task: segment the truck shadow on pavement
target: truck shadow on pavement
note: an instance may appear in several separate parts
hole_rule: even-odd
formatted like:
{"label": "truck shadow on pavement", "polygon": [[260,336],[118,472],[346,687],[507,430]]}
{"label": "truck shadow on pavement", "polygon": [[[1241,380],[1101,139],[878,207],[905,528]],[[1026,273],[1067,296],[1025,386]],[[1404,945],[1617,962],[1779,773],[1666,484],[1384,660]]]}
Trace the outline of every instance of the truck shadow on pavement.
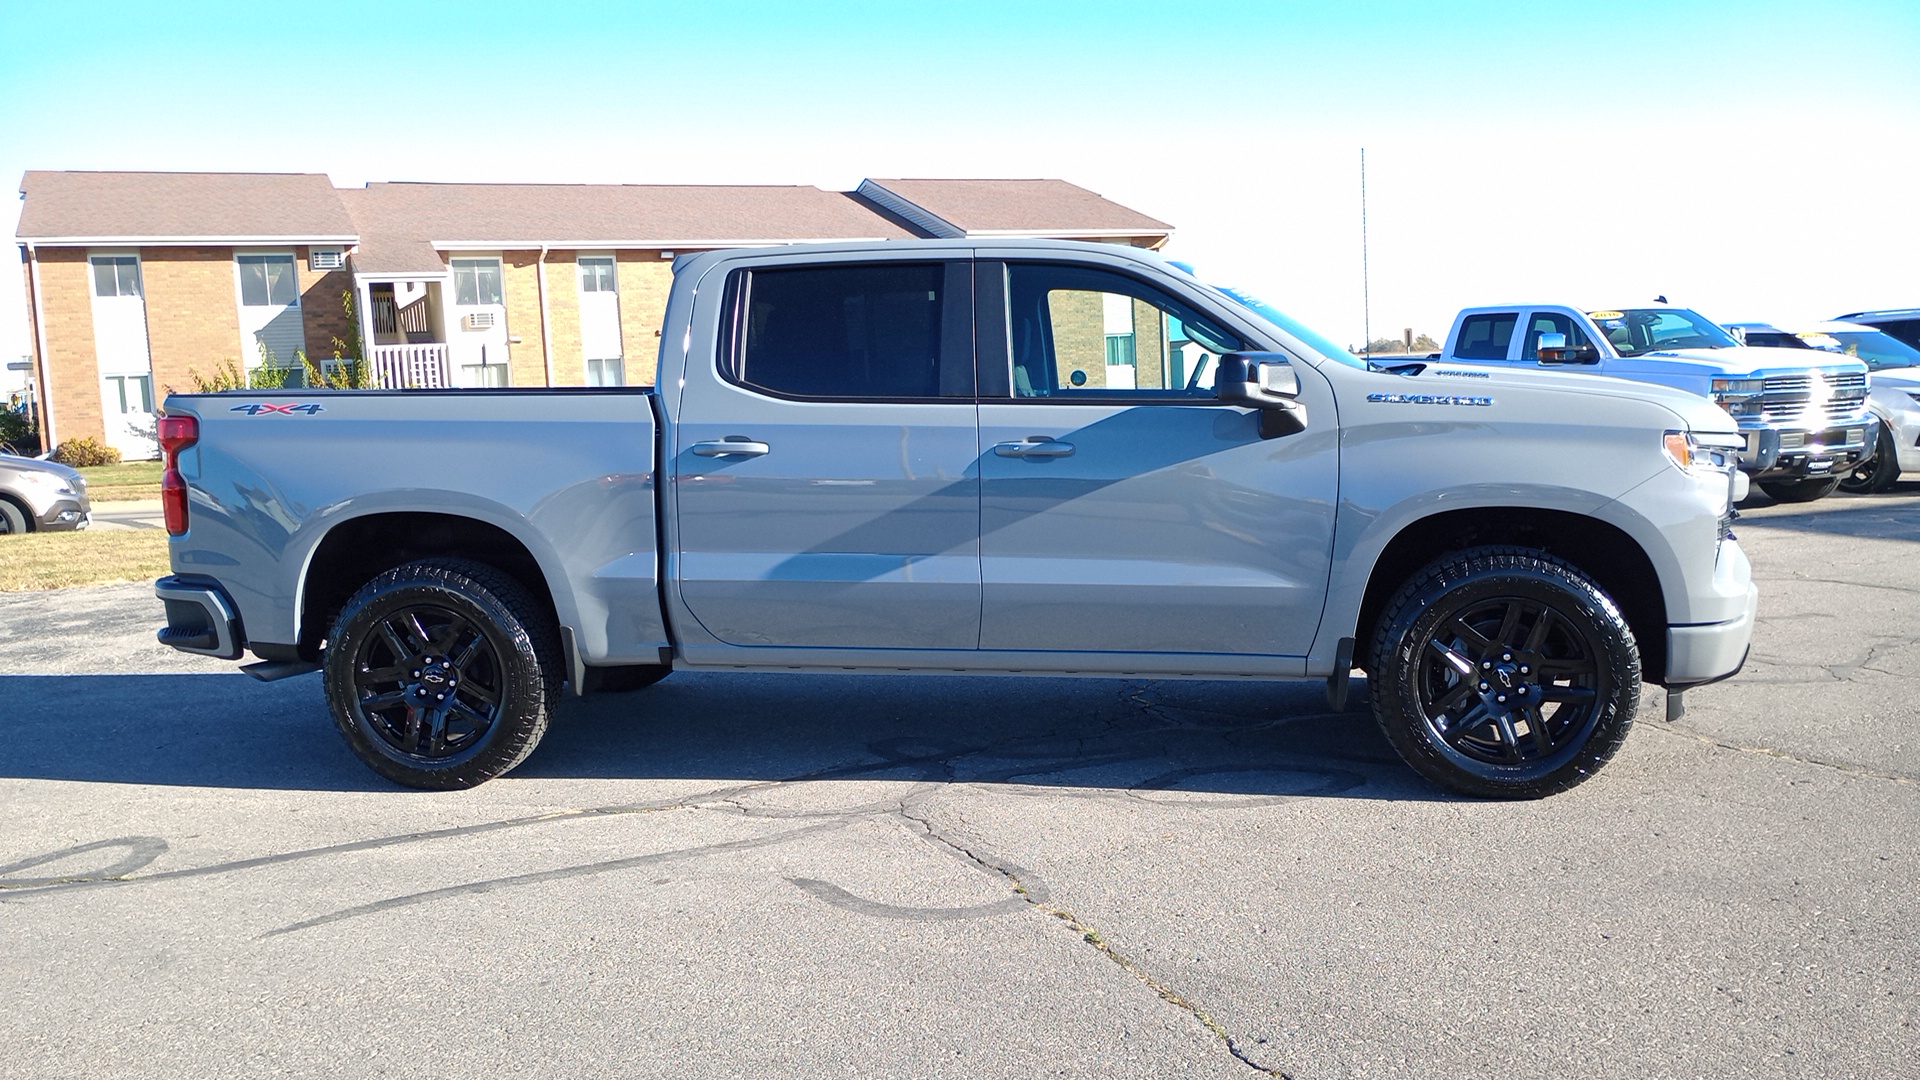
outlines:
{"label": "truck shadow on pavement", "polygon": [[[1450,798],[1402,765],[1365,711],[1365,681],[1355,678],[1349,711],[1329,713],[1320,683],[682,673],[641,692],[566,700],[539,749],[513,773],[492,783],[563,780],[890,781],[1019,785],[1141,797],[1227,796],[1233,801],[1322,797],[1415,800]],[[313,676],[264,684],[233,674],[0,676],[0,777],[104,783],[326,791],[399,791],[353,758],[337,733]]]}
{"label": "truck shadow on pavement", "polygon": [[1739,507],[1742,516],[1735,525],[1736,534],[1753,528],[1920,542],[1920,483],[1900,482],[1887,492],[1874,495],[1852,495],[1837,493],[1812,503],[1796,504],[1776,503],[1759,493]]}

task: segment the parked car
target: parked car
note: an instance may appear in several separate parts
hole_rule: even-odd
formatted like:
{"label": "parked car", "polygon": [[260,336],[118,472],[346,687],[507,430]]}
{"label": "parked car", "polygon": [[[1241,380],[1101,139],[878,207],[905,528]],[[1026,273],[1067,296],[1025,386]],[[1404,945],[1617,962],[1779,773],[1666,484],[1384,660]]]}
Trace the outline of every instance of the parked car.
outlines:
{"label": "parked car", "polygon": [[1811,346],[1856,357],[1868,364],[1872,381],[1869,406],[1882,424],[1873,457],[1855,466],[1841,481],[1841,489],[1859,493],[1874,493],[1886,490],[1904,473],[1920,473],[1920,350],[1870,325],[1840,321],[1816,324],[1802,330],[1800,336]]}
{"label": "parked car", "polygon": [[1772,347],[1802,349],[1814,348],[1795,334],[1767,323],[1744,322],[1724,324],[1724,328],[1742,345],[1753,347]]}
{"label": "parked car", "polygon": [[420,788],[470,787],[517,765],[543,736],[563,686],[643,685],[676,670],[1326,679],[1330,708],[1343,709],[1352,667],[1366,668],[1377,722],[1411,767],[1455,792],[1533,798],[1577,784],[1612,758],[1636,712],[1643,679],[1679,691],[1730,676],[1745,662],[1757,603],[1747,558],[1731,534],[1740,438],[1733,419],[1702,396],[1543,369],[1477,372],[1471,382],[1421,368],[1371,365],[1245,294],[1213,288],[1146,251],[1082,242],[953,239],[710,251],[675,262],[655,389],[176,393],[165,401],[163,494],[174,574],[158,582],[172,647],[230,659],[252,650],[266,678],[320,669],[336,723],[354,752],[384,777]]}
{"label": "parked car", "polygon": [[83,529],[90,524],[90,502],[85,478],[78,470],[50,461],[0,454],[0,534]]}
{"label": "parked car", "polygon": [[1834,320],[1873,327],[1910,346],[1920,349],[1920,308],[1908,308],[1858,312],[1838,316]]}
{"label": "parked car", "polygon": [[1822,498],[1837,488],[1841,478],[1869,456],[1876,442],[1878,422],[1866,406],[1869,379],[1866,364],[1849,358],[1827,357],[1801,347],[1744,347],[1717,324],[1688,309],[1664,305],[1595,310],[1546,303],[1473,307],[1458,314],[1443,350],[1443,363],[1535,367],[1542,365],[1680,389],[1711,398],[1736,420],[1746,442],[1739,463],[1761,489],[1777,501],[1798,502]]}

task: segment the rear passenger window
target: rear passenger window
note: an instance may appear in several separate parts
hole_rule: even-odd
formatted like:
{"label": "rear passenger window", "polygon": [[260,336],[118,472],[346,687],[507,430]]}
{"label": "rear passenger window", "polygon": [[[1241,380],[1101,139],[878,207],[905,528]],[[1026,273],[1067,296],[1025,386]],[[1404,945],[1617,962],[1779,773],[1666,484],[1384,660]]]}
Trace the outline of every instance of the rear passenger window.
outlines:
{"label": "rear passenger window", "polygon": [[[736,382],[777,395],[838,400],[967,397],[972,396],[971,297],[949,297],[948,264],[928,263],[838,266],[753,270],[736,277],[734,317],[727,354],[729,373]],[[957,281],[969,280],[961,263]]]}
{"label": "rear passenger window", "polygon": [[1507,360],[1510,342],[1518,317],[1514,312],[1471,316],[1464,320],[1454,352],[1455,357],[1461,359],[1484,360]]}

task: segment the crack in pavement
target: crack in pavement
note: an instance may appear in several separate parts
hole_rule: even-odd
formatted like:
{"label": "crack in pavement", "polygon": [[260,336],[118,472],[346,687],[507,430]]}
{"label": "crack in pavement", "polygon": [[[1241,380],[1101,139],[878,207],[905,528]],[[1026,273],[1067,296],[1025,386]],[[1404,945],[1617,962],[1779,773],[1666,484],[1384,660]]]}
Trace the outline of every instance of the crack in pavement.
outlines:
{"label": "crack in pavement", "polygon": [[1704,734],[1670,725],[1661,726],[1641,725],[1666,736],[1689,740],[1723,750],[1825,769],[1863,778],[1888,781],[1905,786],[1920,786],[1920,778],[1877,771],[1849,763],[1811,758],[1769,747],[1755,747],[1736,744]]}

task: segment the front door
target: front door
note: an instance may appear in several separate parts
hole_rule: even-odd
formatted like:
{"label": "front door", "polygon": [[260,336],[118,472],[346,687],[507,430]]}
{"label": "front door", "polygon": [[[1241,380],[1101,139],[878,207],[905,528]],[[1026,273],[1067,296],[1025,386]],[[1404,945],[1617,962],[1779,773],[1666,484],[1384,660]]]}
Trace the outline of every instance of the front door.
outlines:
{"label": "front door", "polygon": [[[981,403],[983,649],[1058,652],[1304,656],[1317,629],[1328,581],[1336,498],[1338,439],[1330,389],[1304,365],[1299,365],[1308,430],[1270,441],[1260,438],[1257,412],[1215,402],[1210,385],[1218,353],[1249,346],[1197,303],[1118,271],[1085,265],[982,264],[982,273],[1004,281],[1011,394]],[[1001,338],[982,326],[982,367],[989,365],[988,343]]]}
{"label": "front door", "polygon": [[934,260],[788,265],[775,257],[700,291],[723,304],[719,372],[704,365],[687,373],[670,460],[678,535],[671,573],[685,608],[713,641],[687,640],[689,658],[723,663],[744,648],[975,650],[980,618],[978,451],[972,358],[971,277],[966,263]]}
{"label": "front door", "polygon": [[105,442],[128,459],[150,459],[159,456],[152,375],[140,259],[134,254],[90,256],[92,306]]}

